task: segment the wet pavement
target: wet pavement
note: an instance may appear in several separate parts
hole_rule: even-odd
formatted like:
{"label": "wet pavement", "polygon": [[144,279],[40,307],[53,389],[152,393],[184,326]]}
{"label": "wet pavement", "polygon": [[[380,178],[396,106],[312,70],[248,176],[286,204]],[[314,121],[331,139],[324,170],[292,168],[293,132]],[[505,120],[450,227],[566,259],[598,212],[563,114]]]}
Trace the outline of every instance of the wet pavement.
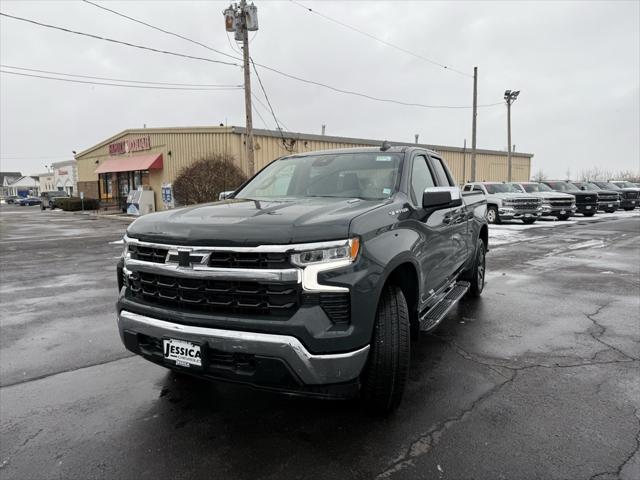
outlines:
{"label": "wet pavement", "polygon": [[561,225],[536,223],[533,229],[514,224],[492,228],[491,237],[497,243],[488,256],[488,282],[481,300],[464,300],[436,331],[413,344],[411,374],[400,411],[387,418],[371,417],[355,401],[329,402],[282,396],[231,385],[215,384],[179,377],[160,367],[128,354],[120,344],[115,323],[115,264],[126,222],[6,205],[0,206],[0,479],[144,479],[293,478],[566,479],[639,479],[640,471],[640,214],[621,214]]}

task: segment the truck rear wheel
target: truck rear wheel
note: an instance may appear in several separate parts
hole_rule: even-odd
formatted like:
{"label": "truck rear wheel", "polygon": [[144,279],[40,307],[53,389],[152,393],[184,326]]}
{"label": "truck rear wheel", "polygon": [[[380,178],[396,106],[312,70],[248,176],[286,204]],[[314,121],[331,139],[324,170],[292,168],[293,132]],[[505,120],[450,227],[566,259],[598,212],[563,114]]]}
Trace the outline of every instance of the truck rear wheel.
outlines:
{"label": "truck rear wheel", "polygon": [[408,373],[410,354],[410,324],[407,303],[403,293],[399,287],[392,285],[387,285],[384,289],[379,302],[368,361],[361,378],[361,395],[366,405],[374,412],[380,414],[389,413],[399,406],[402,397]]}
{"label": "truck rear wheel", "polygon": [[472,269],[468,271],[460,278],[462,278],[470,283],[470,287],[468,293],[469,296],[474,297],[479,297],[482,293],[485,284],[486,262],[486,248],[483,238],[478,238],[477,248]]}

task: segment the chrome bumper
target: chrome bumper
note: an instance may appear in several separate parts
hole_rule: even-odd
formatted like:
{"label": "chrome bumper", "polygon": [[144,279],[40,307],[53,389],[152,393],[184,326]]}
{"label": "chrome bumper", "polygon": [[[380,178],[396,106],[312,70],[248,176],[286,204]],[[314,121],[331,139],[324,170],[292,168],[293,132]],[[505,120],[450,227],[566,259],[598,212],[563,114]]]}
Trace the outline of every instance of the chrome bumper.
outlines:
{"label": "chrome bumper", "polygon": [[315,385],[341,383],[352,380],[359,376],[366,362],[369,349],[368,345],[357,350],[345,353],[320,355],[309,353],[299,340],[292,336],[228,330],[183,325],[153,318],[123,310],[118,316],[118,326],[122,337],[124,330],[157,338],[170,337],[205,344],[210,348],[227,352],[251,354],[282,359],[298,376],[304,384]]}

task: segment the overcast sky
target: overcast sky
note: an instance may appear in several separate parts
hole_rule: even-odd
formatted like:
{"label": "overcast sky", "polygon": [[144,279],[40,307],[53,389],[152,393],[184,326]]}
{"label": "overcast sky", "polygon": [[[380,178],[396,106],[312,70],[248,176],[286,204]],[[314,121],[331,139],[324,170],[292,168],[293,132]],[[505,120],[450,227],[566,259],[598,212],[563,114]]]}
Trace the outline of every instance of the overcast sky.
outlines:
{"label": "overcast sky", "polygon": [[[519,89],[522,93],[512,108],[512,135],[516,150],[534,153],[533,172],[541,168],[550,176],[560,177],[597,165],[613,170],[640,168],[640,1],[503,2],[328,2],[299,0],[304,5],[441,64],[472,74],[473,66],[479,66],[479,104],[501,103],[504,89]],[[4,74],[0,74],[0,170],[18,170],[26,174],[44,172],[44,165],[63,160],[127,128],[245,124],[243,91],[170,91],[78,84]],[[471,106],[473,80],[384,45],[288,2],[257,0],[260,28],[250,45],[253,60],[300,77],[375,96],[431,105]],[[471,141],[471,109],[428,109],[376,102],[295,81],[265,70],[259,70],[277,117],[292,131],[319,134],[323,123],[331,135],[413,142],[416,132],[424,143],[460,146]],[[242,84],[242,71],[237,67],[168,56],[57,31],[1,17],[0,55],[2,65],[129,80],[197,84]],[[0,1],[1,12],[151,47],[222,60],[223,56],[78,1]],[[224,28],[222,11],[229,3],[213,1],[128,1],[102,3],[110,8],[189,37],[235,55]],[[478,148],[506,150],[506,105],[478,109]],[[271,129],[274,121],[262,107],[257,107]],[[254,125],[264,129],[263,121],[255,114]],[[253,90],[262,97],[254,77]]]}

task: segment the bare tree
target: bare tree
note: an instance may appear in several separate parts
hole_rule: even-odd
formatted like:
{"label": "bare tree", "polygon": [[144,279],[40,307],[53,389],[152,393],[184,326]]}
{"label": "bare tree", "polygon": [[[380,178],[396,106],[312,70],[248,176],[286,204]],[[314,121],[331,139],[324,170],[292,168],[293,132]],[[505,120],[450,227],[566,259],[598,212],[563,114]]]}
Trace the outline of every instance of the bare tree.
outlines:
{"label": "bare tree", "polygon": [[640,171],[625,170],[621,170],[612,175],[607,179],[611,179],[615,178],[617,180],[623,180],[636,183],[640,182]]}
{"label": "bare tree", "polygon": [[182,169],[173,184],[173,188],[176,201],[182,205],[187,205],[208,202],[217,200],[220,192],[236,189],[246,180],[246,176],[235,163],[232,155],[212,154]]}
{"label": "bare tree", "polygon": [[538,169],[537,171],[532,178],[533,181],[537,182],[541,182],[547,179],[548,178],[546,174],[544,173],[543,169]]}

